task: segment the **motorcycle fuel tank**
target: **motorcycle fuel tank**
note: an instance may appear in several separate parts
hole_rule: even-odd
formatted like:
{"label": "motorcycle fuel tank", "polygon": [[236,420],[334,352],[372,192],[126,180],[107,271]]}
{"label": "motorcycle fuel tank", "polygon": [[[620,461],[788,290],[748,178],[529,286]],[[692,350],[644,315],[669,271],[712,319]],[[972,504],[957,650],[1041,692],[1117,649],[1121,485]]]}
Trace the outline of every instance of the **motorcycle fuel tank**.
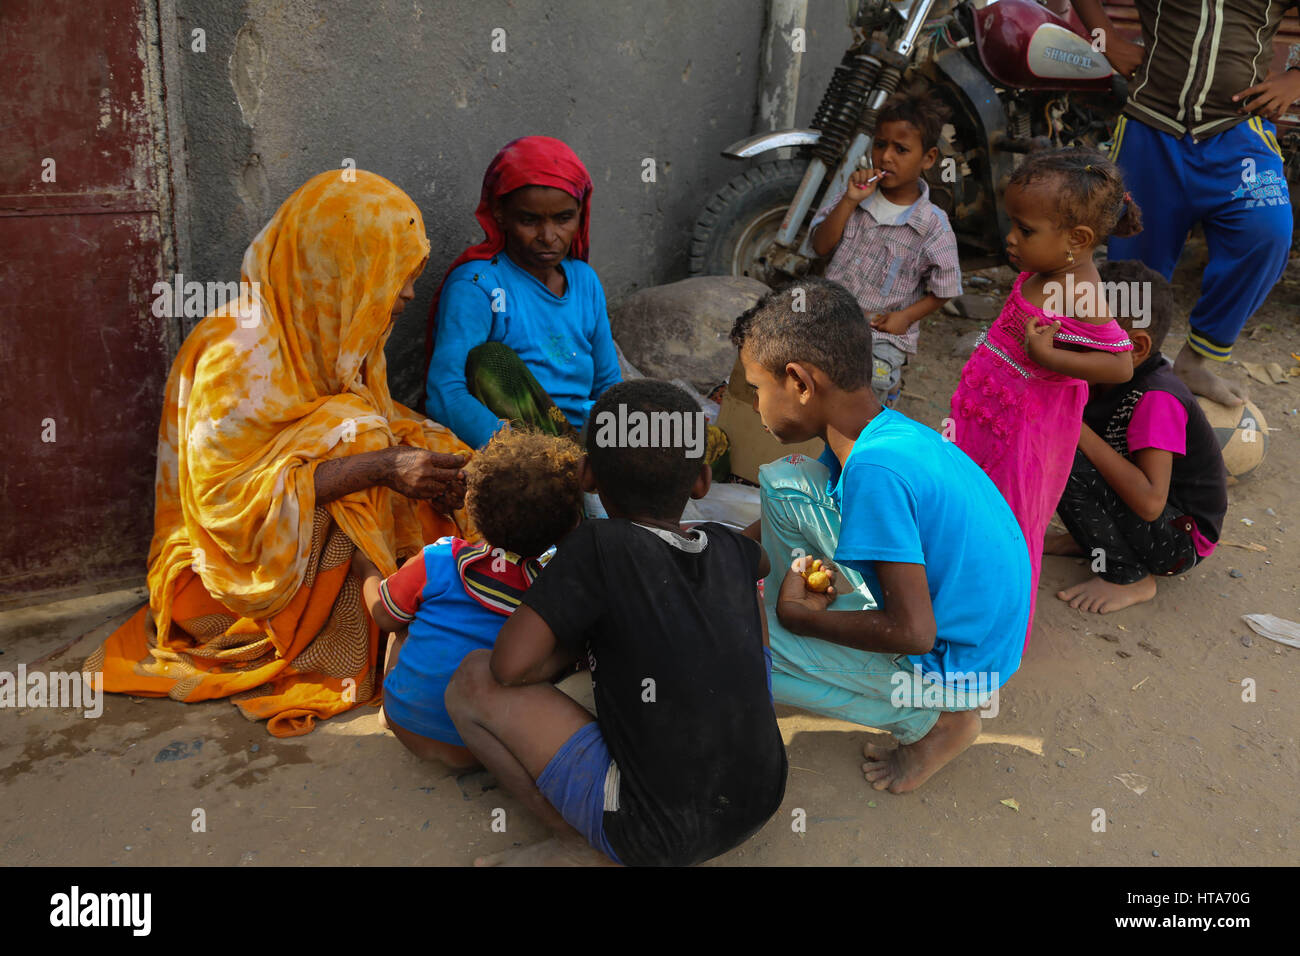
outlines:
{"label": "motorcycle fuel tank", "polygon": [[1104,55],[1094,50],[1091,38],[1072,10],[1069,20],[1055,14],[1031,0],[998,0],[976,11],[974,17],[976,46],[982,62],[992,77],[1005,86],[1023,89],[1101,91],[1110,90],[1113,70]]}

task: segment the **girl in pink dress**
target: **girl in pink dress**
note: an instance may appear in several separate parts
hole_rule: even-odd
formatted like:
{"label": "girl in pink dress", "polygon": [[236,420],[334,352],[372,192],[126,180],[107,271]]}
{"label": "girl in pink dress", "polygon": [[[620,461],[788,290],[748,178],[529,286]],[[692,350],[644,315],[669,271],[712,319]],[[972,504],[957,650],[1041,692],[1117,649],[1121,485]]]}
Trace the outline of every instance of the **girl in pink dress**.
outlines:
{"label": "girl in pink dress", "polygon": [[1045,531],[1067,484],[1078,441],[1090,382],[1123,383],[1132,376],[1131,342],[1107,309],[1107,296],[1093,259],[1094,248],[1110,235],[1127,236],[1140,231],[1140,212],[1125,192],[1120,171],[1096,151],[1076,148],[1031,154],[1012,176],[1003,200],[1012,225],[1007,237],[1008,259],[1020,272],[1004,308],[966,363],[952,401],[952,438],[995,482],[1016,515],[1028,545],[1032,571],[1031,613],[1026,645],[1032,628]]}

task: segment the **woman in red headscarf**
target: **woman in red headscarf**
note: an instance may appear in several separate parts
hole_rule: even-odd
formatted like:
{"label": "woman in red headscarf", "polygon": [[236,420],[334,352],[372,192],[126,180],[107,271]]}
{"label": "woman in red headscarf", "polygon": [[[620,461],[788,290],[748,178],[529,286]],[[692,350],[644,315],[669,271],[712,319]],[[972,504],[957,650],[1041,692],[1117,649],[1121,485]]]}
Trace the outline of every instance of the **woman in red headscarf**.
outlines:
{"label": "woman in red headscarf", "polygon": [[581,161],[565,143],[542,135],[513,140],[496,155],[486,171],[476,217],[486,233],[484,241],[466,250],[454,261],[430,310],[425,411],[437,421],[445,424],[473,448],[482,447],[505,422],[521,422],[558,434],[575,434],[582,426],[597,396],[621,379],[602,286],[588,263],[591,180]]}

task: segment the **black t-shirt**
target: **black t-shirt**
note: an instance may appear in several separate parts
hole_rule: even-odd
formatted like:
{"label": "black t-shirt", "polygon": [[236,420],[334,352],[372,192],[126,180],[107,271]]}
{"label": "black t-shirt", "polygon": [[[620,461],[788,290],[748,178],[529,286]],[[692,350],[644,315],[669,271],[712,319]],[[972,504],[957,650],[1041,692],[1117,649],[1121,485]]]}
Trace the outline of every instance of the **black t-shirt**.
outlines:
{"label": "black t-shirt", "polygon": [[522,599],[548,623],[561,647],[589,655],[600,727],[621,777],[617,812],[606,809],[603,826],[619,859],[630,865],[692,865],[723,853],[752,836],[778,809],[784,794],[788,763],[769,692],[756,587],[761,550],[755,542],[715,522],[700,525],[688,536],[653,530],[621,518],[585,521],[562,541],[557,553]]}
{"label": "black t-shirt", "polygon": [[1171,363],[1157,352],[1135,370],[1129,382],[1103,389],[1093,386],[1084,413],[1084,422],[1122,455],[1133,461],[1127,442],[1127,431],[1137,404],[1148,391],[1163,391],[1172,395],[1181,403],[1187,414],[1185,454],[1174,455],[1167,499],[1175,510],[1194,519],[1202,535],[1211,542],[1218,542],[1227,507],[1226,472],[1217,436],[1192,392],[1174,372]]}

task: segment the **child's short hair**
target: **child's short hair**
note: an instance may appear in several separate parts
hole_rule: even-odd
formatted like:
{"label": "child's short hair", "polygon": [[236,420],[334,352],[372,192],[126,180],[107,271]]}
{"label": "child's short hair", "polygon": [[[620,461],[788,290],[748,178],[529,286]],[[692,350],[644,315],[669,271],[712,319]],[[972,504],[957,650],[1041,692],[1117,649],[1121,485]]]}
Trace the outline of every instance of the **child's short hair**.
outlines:
{"label": "child's short hair", "polygon": [[1009,185],[1026,186],[1036,183],[1046,184],[1055,200],[1055,210],[1051,217],[1062,229],[1085,224],[1093,230],[1100,244],[1109,236],[1126,237],[1142,231],[1140,207],[1127,195],[1120,170],[1100,152],[1083,146],[1031,152],[1010,176]]}
{"label": "child's short hair", "polygon": [[782,377],[789,362],[805,363],[821,369],[836,387],[846,391],[855,391],[871,383],[872,330],[860,306],[852,294],[842,286],[825,278],[807,277],[779,289],[769,292],[736,320],[730,336],[732,343],[739,348],[748,347],[754,360],[775,376]]}
{"label": "child's short hair", "polygon": [[[642,378],[613,385],[600,395],[590,411],[586,428],[585,445],[590,465],[602,494],[617,510],[629,514],[676,520],[680,518],[704,458],[689,458],[687,446],[633,447],[622,441],[609,442],[601,439],[601,424],[609,414],[620,421],[619,406],[624,406],[626,412],[657,413],[680,413],[684,424],[688,416],[695,416],[701,430],[705,427],[703,415],[697,402],[681,388],[666,381]],[[705,437],[702,432],[698,437],[702,448]]]}
{"label": "child's short hair", "polygon": [[937,146],[944,123],[949,115],[949,109],[930,96],[898,92],[889,98],[878,113],[876,122],[877,130],[883,123],[901,121],[911,124],[919,132],[923,147],[926,151]]}
{"label": "child's short hair", "polygon": [[[1159,273],[1138,260],[1109,260],[1098,264],[1098,270],[1102,281],[1108,283],[1146,283],[1150,292],[1147,304],[1149,324],[1142,328],[1151,338],[1151,349],[1153,353],[1159,352],[1171,326],[1175,305],[1171,284]],[[1127,315],[1115,315],[1116,321],[1128,332],[1134,331],[1132,309]]]}
{"label": "child's short hair", "polygon": [[549,435],[536,430],[511,428],[500,430],[484,448],[476,453],[465,469],[467,478],[466,507],[472,520],[488,543],[527,558],[543,553],[578,522],[582,499],[577,473],[583,450],[570,439]]}

